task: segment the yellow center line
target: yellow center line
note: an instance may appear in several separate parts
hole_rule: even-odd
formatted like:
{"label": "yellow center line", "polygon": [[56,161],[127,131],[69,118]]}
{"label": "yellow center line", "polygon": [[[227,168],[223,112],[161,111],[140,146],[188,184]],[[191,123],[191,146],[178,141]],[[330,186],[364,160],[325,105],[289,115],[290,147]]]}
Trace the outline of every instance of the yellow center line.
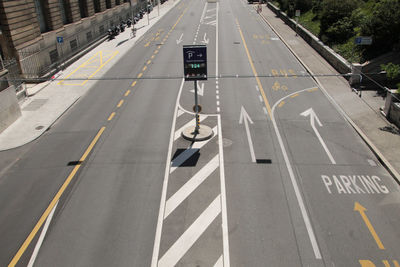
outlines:
{"label": "yellow center line", "polygon": [[151,59],[154,59],[155,57],[154,53],[151,57]]}
{"label": "yellow center line", "polygon": [[137,77],[137,78],[141,78],[143,75],[143,73],[139,73]]}
{"label": "yellow center line", "polygon": [[148,60],[146,64],[149,65],[151,62],[151,60]]}
{"label": "yellow center line", "polygon": [[130,94],[131,90],[128,89],[125,94],[124,96],[126,97],[127,96]]}
{"label": "yellow center line", "polygon": [[300,94],[297,93],[292,95],[289,97],[294,98],[296,97]]}
{"label": "yellow center line", "polygon": [[137,81],[133,81],[133,84],[132,82],[131,87],[134,87],[136,85]]}
{"label": "yellow center line", "polygon": [[115,115],[117,113],[113,112],[112,112],[109,117],[108,120],[109,121],[111,121]]}
{"label": "yellow center line", "polygon": [[144,66],[142,70],[143,71],[145,71],[147,68],[147,66]]}
{"label": "yellow center line", "polygon": [[154,54],[156,54],[160,51],[158,49],[154,51]]}
{"label": "yellow center line", "polygon": [[120,108],[124,102],[123,98],[122,100],[120,100],[117,106],[117,108]]}
{"label": "yellow center line", "polygon": [[[17,264],[21,257],[36,235],[40,229],[50,213],[72,180],[75,176],[81,165],[82,164],[77,164],[74,168],[69,175],[49,205],[44,212],[35,226],[13,258],[7,267],[13,267]],[[106,127],[103,126],[99,131],[86,150],[80,159],[80,163],[84,162],[104,131]]]}
{"label": "yellow center line", "polygon": [[160,49],[161,47],[161,45],[156,48]]}
{"label": "yellow center line", "polygon": [[260,80],[258,76],[257,72],[255,68],[249,51],[239,24],[238,20],[236,18],[236,21],[241,38],[243,42],[244,48],[245,46],[246,53],[254,75],[255,77],[262,96],[266,107],[270,117],[272,120],[272,114],[270,105],[263,88]]}

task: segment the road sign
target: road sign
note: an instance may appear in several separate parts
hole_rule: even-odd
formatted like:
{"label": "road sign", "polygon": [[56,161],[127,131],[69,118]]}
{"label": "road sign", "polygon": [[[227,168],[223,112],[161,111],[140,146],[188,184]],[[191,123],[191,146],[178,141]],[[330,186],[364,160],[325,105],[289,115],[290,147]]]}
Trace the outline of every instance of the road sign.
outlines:
{"label": "road sign", "polygon": [[184,70],[185,81],[207,80],[207,47],[204,45],[184,45],[183,48]]}
{"label": "road sign", "polygon": [[355,44],[358,45],[371,45],[372,43],[372,37],[368,36],[367,37],[359,36],[361,37],[356,37],[355,40]]}
{"label": "road sign", "polygon": [[57,38],[57,43],[63,43],[63,37],[60,36],[55,38]]}

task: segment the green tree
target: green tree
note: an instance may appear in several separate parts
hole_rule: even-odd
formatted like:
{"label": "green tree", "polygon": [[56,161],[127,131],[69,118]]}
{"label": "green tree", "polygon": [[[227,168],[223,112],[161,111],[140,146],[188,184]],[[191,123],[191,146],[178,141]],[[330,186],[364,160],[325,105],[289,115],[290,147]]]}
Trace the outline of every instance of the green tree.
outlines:
{"label": "green tree", "polygon": [[[324,42],[329,44],[342,43],[346,41],[353,31],[354,26],[351,17],[352,13],[358,6],[357,0],[324,0],[322,3],[322,9],[320,15],[320,39]],[[342,35],[341,31],[345,31]]]}
{"label": "green tree", "polygon": [[381,0],[374,5],[372,14],[367,18],[366,18],[365,22],[361,27],[361,33],[364,35],[368,35],[373,37],[373,44],[368,49],[370,56],[374,56],[391,50],[399,44],[400,40],[400,0]]}

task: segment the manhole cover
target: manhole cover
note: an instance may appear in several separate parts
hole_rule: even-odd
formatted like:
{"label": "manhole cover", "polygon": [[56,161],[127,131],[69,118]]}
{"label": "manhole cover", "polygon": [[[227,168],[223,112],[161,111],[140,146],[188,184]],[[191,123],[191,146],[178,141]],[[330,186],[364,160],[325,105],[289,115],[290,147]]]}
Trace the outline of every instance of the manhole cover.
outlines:
{"label": "manhole cover", "polygon": [[38,126],[34,129],[39,130],[40,130],[44,128],[44,126]]}
{"label": "manhole cover", "polygon": [[240,44],[240,42],[236,41],[235,40],[234,44]]}
{"label": "manhole cover", "polygon": [[[232,145],[233,144],[232,140],[225,138],[222,139],[223,147],[228,147]],[[217,139],[217,144],[219,144],[219,142]]]}

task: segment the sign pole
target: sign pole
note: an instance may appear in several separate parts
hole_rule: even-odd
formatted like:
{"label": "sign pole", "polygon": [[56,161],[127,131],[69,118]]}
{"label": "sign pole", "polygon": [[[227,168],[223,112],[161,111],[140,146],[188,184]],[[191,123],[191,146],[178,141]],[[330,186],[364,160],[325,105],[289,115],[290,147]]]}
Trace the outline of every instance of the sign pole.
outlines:
{"label": "sign pole", "polygon": [[194,82],[194,86],[195,102],[195,116],[196,124],[194,133],[197,134],[199,133],[199,127],[200,129],[199,120],[199,114],[198,98],[197,81],[196,79]]}

